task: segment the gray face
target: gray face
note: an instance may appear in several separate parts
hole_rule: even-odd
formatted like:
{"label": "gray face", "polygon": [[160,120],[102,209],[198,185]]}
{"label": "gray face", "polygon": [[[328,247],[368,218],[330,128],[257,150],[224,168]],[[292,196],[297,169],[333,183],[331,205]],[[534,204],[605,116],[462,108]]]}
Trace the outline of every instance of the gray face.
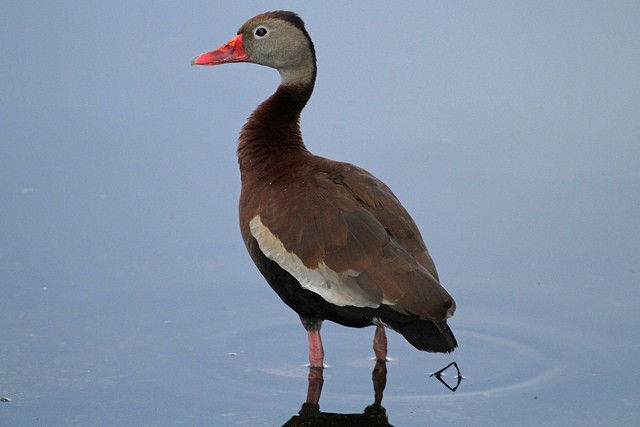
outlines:
{"label": "gray face", "polygon": [[272,18],[247,22],[241,29],[244,49],[250,57],[249,62],[267,66],[277,69],[280,73],[283,84],[301,84],[308,83],[313,77],[315,66],[311,47],[308,39],[302,31],[286,21]]}

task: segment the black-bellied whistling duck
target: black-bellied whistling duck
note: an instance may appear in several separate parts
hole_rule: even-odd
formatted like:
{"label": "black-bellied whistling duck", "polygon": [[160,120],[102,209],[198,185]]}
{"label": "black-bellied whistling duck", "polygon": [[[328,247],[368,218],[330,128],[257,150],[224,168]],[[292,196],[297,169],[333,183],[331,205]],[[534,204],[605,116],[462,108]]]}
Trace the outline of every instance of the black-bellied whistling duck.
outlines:
{"label": "black-bellied whistling duck", "polygon": [[377,359],[386,360],[387,342],[384,326],[400,333],[417,349],[433,352],[451,352],[458,344],[446,321],[455,311],[455,301],[440,284],[436,269],[415,223],[389,188],[368,172],[352,164],[334,161],[311,154],[303,143],[299,125],[300,114],[312,93],[316,77],[316,61],[314,47],[301,19],[293,12],[277,11],[258,15],[244,24],[233,39],[218,49],[198,56],[191,63],[195,65],[215,65],[233,62],[250,62],[277,69],[281,77],[281,83],[274,94],[256,108],[242,129],[237,150],[242,182],[239,213],[242,236],[251,257],[262,274],[273,289],[287,305],[297,312],[308,334],[310,366],[323,366],[324,355],[320,334],[323,319],[351,327],[376,326],[373,348]]}

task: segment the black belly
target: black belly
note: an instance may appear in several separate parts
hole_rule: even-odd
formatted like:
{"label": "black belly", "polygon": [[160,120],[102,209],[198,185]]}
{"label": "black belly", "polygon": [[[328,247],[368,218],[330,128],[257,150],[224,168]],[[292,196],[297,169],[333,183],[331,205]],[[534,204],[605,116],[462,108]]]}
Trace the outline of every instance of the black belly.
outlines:
{"label": "black belly", "polygon": [[347,306],[342,307],[330,303],[319,295],[302,287],[300,283],[290,274],[276,263],[265,256],[259,248],[256,240],[252,238],[247,247],[254,262],[271,287],[286,304],[302,317],[329,320],[350,327],[364,327],[373,325],[372,319],[378,316],[376,309]]}
{"label": "black belly", "polygon": [[337,306],[327,301],[319,295],[303,288],[295,278],[273,261],[269,259],[263,254],[254,238],[250,237],[247,247],[252,258],[260,271],[272,288],[286,304],[303,318],[329,320],[348,327],[364,327],[373,325],[373,318],[378,319],[388,326],[400,333],[414,346],[419,349],[432,352],[451,352],[457,345],[456,339],[444,321],[439,327],[433,322],[421,319],[415,315],[401,313],[384,304],[375,308],[347,306]]}

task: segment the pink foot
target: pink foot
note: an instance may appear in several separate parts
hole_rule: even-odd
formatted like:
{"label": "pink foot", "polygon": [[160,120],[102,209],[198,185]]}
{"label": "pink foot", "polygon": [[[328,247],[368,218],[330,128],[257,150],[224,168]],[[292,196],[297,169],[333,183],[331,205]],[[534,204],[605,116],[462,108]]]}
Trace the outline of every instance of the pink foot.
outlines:
{"label": "pink foot", "polygon": [[311,367],[324,368],[324,352],[321,338],[319,329],[318,331],[307,331],[308,336],[309,348],[309,362]]}
{"label": "pink foot", "polygon": [[376,326],[376,330],[374,336],[373,344],[373,348],[375,355],[376,359],[380,361],[387,361],[387,340],[385,330],[383,326]]}

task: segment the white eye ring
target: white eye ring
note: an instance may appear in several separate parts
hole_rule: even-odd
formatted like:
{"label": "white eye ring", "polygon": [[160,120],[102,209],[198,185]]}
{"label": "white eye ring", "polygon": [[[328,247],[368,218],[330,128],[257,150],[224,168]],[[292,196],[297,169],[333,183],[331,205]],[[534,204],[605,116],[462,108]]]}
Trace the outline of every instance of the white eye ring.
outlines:
{"label": "white eye ring", "polygon": [[264,26],[260,26],[256,28],[253,33],[255,39],[256,38],[257,39],[266,37],[269,33],[270,32],[269,29]]}

